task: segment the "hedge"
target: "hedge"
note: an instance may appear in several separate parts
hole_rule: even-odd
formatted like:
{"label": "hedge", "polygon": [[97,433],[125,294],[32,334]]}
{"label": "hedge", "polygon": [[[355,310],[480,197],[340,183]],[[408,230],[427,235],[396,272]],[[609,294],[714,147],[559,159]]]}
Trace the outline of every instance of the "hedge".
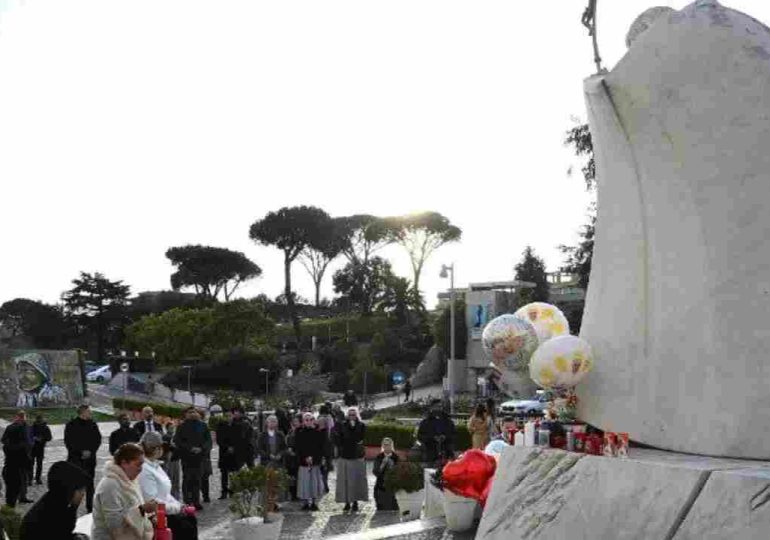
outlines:
{"label": "hedge", "polygon": [[[390,437],[394,442],[395,448],[401,450],[409,450],[414,444],[416,437],[417,426],[407,425],[397,423],[377,422],[371,422],[366,425],[364,444],[367,446],[380,446],[384,437]],[[465,424],[458,424],[456,427],[456,451],[463,451],[468,449],[472,446],[470,433]]]}
{"label": "hedge", "polygon": [[182,418],[184,412],[189,406],[166,404],[168,403],[159,403],[119,398],[113,398],[112,402],[114,411],[125,410],[140,411],[146,406],[150,406],[156,415],[172,418]]}

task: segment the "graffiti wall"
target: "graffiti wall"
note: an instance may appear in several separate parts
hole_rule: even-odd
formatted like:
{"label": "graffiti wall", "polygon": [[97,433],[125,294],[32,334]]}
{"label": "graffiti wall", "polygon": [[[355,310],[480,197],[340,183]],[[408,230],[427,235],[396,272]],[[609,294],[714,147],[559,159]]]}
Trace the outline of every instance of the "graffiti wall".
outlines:
{"label": "graffiti wall", "polygon": [[53,407],[75,405],[83,400],[83,389],[79,361],[76,351],[26,350],[0,350],[0,407]]}

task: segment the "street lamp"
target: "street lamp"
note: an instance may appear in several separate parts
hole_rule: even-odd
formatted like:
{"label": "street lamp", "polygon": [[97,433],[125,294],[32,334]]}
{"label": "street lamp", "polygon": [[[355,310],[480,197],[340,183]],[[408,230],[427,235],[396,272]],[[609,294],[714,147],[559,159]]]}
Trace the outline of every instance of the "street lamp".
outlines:
{"label": "street lamp", "polygon": [[441,278],[450,278],[450,358],[447,371],[448,379],[450,405],[450,412],[454,413],[455,391],[455,384],[453,372],[455,356],[455,301],[454,278],[454,263],[448,266],[442,264],[440,275]]}
{"label": "street lamp", "polygon": [[260,373],[264,373],[265,375],[266,390],[265,395],[265,400],[267,399],[269,392],[269,374],[270,370],[265,368],[260,368],[259,371]]}

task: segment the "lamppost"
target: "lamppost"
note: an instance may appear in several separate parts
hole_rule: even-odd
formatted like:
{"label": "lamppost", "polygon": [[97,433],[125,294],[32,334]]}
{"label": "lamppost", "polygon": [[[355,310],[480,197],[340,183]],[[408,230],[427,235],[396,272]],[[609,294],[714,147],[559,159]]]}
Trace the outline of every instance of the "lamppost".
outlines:
{"label": "lamppost", "polygon": [[454,263],[448,266],[442,264],[440,275],[441,278],[450,278],[450,357],[447,371],[448,379],[450,405],[450,412],[454,413],[455,393],[455,384],[453,372],[455,356],[455,301],[454,278]]}
{"label": "lamppost", "polygon": [[270,370],[265,368],[260,368],[259,371],[260,373],[264,373],[265,375],[266,392],[265,393],[265,400],[266,402],[269,392],[269,374]]}

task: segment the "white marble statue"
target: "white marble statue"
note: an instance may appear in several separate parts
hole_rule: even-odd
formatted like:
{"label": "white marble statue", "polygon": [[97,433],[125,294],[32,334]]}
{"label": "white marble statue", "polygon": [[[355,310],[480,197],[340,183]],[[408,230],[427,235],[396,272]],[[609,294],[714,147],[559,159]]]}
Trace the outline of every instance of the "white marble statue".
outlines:
{"label": "white marble statue", "polygon": [[632,439],[664,449],[720,456],[763,458],[770,456],[770,29],[753,18],[709,0],[700,0],[679,11],[663,8],[648,10],[635,22],[628,36],[629,51],[613,70],[585,80],[585,92],[597,161],[598,211],[595,251],[581,335],[594,349],[597,369],[578,387],[580,417],[604,429],[629,433]]}

